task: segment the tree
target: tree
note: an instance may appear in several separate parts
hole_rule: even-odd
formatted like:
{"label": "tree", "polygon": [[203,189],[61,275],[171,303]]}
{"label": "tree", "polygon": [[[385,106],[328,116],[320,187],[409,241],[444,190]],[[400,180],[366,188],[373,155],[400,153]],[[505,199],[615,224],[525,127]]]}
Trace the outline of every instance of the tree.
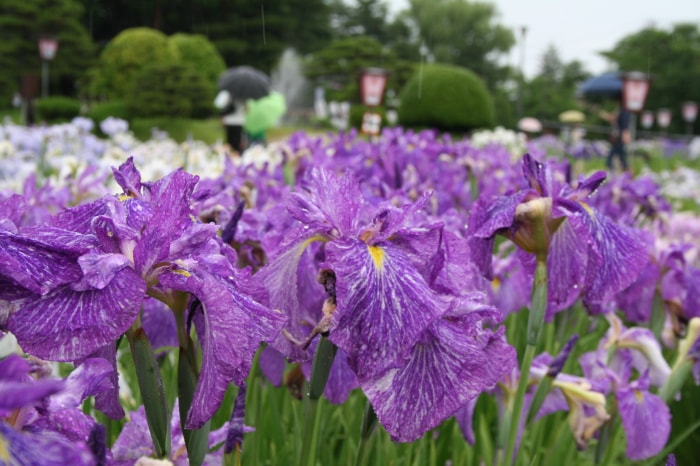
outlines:
{"label": "tree", "polygon": [[542,56],[538,75],[524,84],[523,95],[523,109],[525,115],[537,117],[542,120],[558,121],[558,115],[564,111],[572,109],[580,109],[580,105],[575,96],[576,89],[580,83],[589,76],[580,61],[573,61],[569,63],[563,63],[558,51],[554,45],[550,45]]}
{"label": "tree", "polygon": [[[651,27],[645,28],[620,40],[612,49],[601,53],[607,58],[621,71],[631,71],[636,70],[650,73],[652,79],[646,108],[654,110],[664,107],[672,110],[673,118],[669,132],[685,132],[685,124],[682,119],[682,102],[689,100],[700,102],[700,30],[697,24],[675,24],[670,31]],[[700,121],[696,120],[694,130],[700,129]]]}
{"label": "tree", "polygon": [[9,102],[12,95],[19,90],[20,76],[25,73],[40,74],[41,68],[38,46],[38,39],[43,35],[54,36],[59,42],[59,48],[55,59],[50,63],[51,93],[55,90],[74,96],[77,92],[76,83],[95,58],[94,47],[86,30],[79,21],[82,14],[82,6],[75,0],[35,0],[30,2],[23,0],[0,0],[0,102]]}
{"label": "tree", "polygon": [[516,41],[511,30],[497,23],[497,11],[494,5],[488,3],[470,2],[463,0],[410,0],[410,16],[413,20],[419,33],[419,39],[427,48],[431,56],[438,62],[458,65],[472,70],[484,80],[489,88],[493,89],[506,78],[508,72],[506,67],[498,63],[500,56],[508,52]]}
{"label": "tree", "polygon": [[274,1],[246,0],[154,0],[147,2],[140,0],[81,0],[85,7],[84,23],[88,24],[95,41],[102,47],[124,29],[136,27],[149,27],[170,35],[177,33],[200,34],[209,39],[217,48],[228,66],[248,64],[269,72],[277,62],[286,48],[291,47],[304,54],[323,48],[332,36],[330,27],[329,10],[325,0],[278,0]]}

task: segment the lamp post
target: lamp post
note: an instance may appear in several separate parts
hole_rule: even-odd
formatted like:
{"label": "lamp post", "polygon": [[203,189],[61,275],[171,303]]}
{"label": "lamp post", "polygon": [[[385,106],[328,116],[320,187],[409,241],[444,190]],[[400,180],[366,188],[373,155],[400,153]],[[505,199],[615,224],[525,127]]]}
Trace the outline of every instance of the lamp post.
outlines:
{"label": "lamp post", "polygon": [[49,62],[54,59],[58,48],[58,41],[55,37],[44,36],[39,39],[39,50],[42,63],[42,98],[48,97],[49,67]]}
{"label": "lamp post", "polygon": [[360,91],[362,103],[370,109],[364,114],[361,128],[363,132],[371,136],[375,136],[379,134],[381,126],[381,115],[375,111],[372,111],[371,108],[380,106],[382,102],[386,85],[387,77],[386,70],[379,68],[367,68],[362,71],[360,78]]}
{"label": "lamp post", "polygon": [[657,111],[657,121],[659,125],[662,129],[664,134],[666,134],[666,130],[669,126],[671,122],[672,115],[671,110],[666,108],[662,108]]}
{"label": "lamp post", "polygon": [[523,90],[525,79],[524,72],[526,47],[525,49],[525,40],[527,32],[527,26],[520,26],[520,61],[519,66],[520,76],[518,82],[517,112],[519,118],[523,116]]}
{"label": "lamp post", "polygon": [[686,123],[687,134],[692,136],[693,130],[693,124],[696,119],[698,111],[698,106],[696,102],[691,101],[687,101],[683,103],[682,109],[683,117]]}
{"label": "lamp post", "polygon": [[641,123],[643,127],[645,130],[649,130],[653,125],[654,121],[654,113],[651,111],[646,110],[648,111],[644,111],[641,115]]}
{"label": "lamp post", "polygon": [[650,80],[647,74],[638,71],[628,72],[623,74],[622,102],[625,109],[631,114],[630,129],[630,139],[635,140],[636,124],[636,114],[640,113],[643,109],[648,95],[650,84]]}

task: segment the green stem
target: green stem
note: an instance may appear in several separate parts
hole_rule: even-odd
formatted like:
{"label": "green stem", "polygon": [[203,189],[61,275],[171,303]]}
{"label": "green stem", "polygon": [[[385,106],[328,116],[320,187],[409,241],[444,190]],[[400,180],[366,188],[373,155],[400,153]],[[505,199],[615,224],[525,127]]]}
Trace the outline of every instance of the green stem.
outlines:
{"label": "green stem", "polygon": [[510,466],[513,462],[519,424],[525,394],[528,384],[530,369],[540,337],[547,306],[547,270],[546,257],[538,257],[533,286],[530,311],[528,318],[527,333],[527,344],[520,368],[520,376],[509,424],[509,433],[504,465]]}
{"label": "green stem", "polygon": [[139,388],[142,398],[148,424],[156,455],[160,458],[169,458],[171,446],[170,414],[166,399],[161,373],[153,350],[146,334],[140,326],[127,330],[127,337],[129,341]]}
{"label": "green stem", "polygon": [[365,411],[362,423],[360,440],[358,446],[358,452],[355,461],[355,466],[358,466],[368,464],[367,460],[367,456],[369,452],[369,445],[373,431],[377,424],[377,415],[368,399],[366,402]]}
{"label": "green stem", "polygon": [[326,335],[322,335],[318,344],[317,350],[313,360],[311,378],[308,385],[308,391],[304,399],[304,423],[302,449],[301,453],[300,466],[315,466],[318,435],[318,423],[320,416],[320,411],[318,408],[318,402],[322,395],[326,385],[337,348],[327,337]]}

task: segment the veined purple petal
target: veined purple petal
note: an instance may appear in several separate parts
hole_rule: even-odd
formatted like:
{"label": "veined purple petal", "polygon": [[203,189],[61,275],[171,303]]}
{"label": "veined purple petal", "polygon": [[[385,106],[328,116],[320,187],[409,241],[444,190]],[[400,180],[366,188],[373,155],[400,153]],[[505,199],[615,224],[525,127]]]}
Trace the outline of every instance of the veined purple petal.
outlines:
{"label": "veined purple petal", "polygon": [[666,444],[669,436],[671,427],[670,410],[661,398],[644,390],[638,390],[632,387],[625,387],[617,391],[616,396],[623,427],[627,435],[627,446],[626,453],[628,458],[634,461],[650,458],[660,452]]}
{"label": "veined purple petal", "polygon": [[125,256],[121,254],[110,254],[86,254],[77,259],[83,273],[85,285],[81,285],[73,286],[74,289],[89,289],[91,288],[99,290],[104,289],[112,280],[119,271],[132,265],[129,259]]}
{"label": "veined purple petal", "polygon": [[[45,294],[59,286],[79,279],[82,275],[79,267],[76,262],[79,253],[68,251],[64,248],[57,249],[28,237],[8,234],[0,231],[0,241],[3,246],[0,250],[0,276],[9,283],[14,282],[36,294]],[[16,292],[9,285],[0,287],[0,299],[11,299]]]}
{"label": "veined purple petal", "polygon": [[77,368],[73,370],[65,380],[65,388],[62,392],[51,397],[49,404],[49,408],[55,410],[70,408],[77,408],[89,396],[98,394],[106,391],[114,387],[109,377],[114,368],[107,360],[98,358],[90,358],[82,362]]}
{"label": "veined purple petal", "polygon": [[[649,259],[646,247],[637,231],[629,227],[612,223],[607,217],[584,205],[585,215],[576,216],[576,220],[581,222],[588,230],[593,242],[593,246],[599,257],[599,261],[589,261],[584,302],[599,303],[610,299],[617,293],[632,284],[644,268]],[[571,222],[575,218],[569,217]]]}
{"label": "veined purple petal", "polygon": [[112,171],[116,182],[117,182],[127,195],[138,197],[141,195],[141,178],[140,173],[136,168],[133,162],[133,157],[129,157],[126,162],[119,166],[118,169],[113,168]]}
{"label": "veined purple petal", "polygon": [[165,353],[159,348],[178,346],[177,331],[175,317],[171,309],[162,302],[152,298],[148,298],[144,301],[141,319],[141,325],[146,333],[151,344],[157,355],[161,355]]}
{"label": "veined purple petal", "polygon": [[651,317],[654,297],[661,277],[659,267],[653,261],[649,261],[644,268],[635,282],[617,295],[617,304],[629,321],[637,324],[649,322]]}
{"label": "veined purple petal", "polygon": [[281,386],[283,380],[283,376],[286,365],[285,356],[271,346],[267,346],[260,351],[258,359],[258,363],[261,370],[266,379],[273,385],[277,387]]}
{"label": "veined purple petal", "polygon": [[[283,311],[289,317],[285,330],[301,342],[317,322],[306,323],[299,301],[299,287],[298,270],[308,247],[312,242],[324,240],[323,236],[301,236],[293,241],[252,278],[269,292],[269,301],[265,302],[269,307]],[[271,345],[278,351],[294,361],[301,361],[309,359],[309,353],[290,341],[284,336],[280,334]],[[325,299],[323,291],[319,290],[320,298]]]}
{"label": "veined purple petal", "polygon": [[348,354],[349,364],[360,378],[368,378],[382,373],[391,367],[402,367],[408,358],[410,349],[424,330],[447,311],[449,302],[429,288],[425,280],[401,251],[390,243],[369,246],[360,241],[347,240],[331,242],[326,245],[326,262],[336,275],[337,306],[332,318],[331,341]]}
{"label": "veined purple petal", "polygon": [[574,194],[569,197],[572,199],[582,201],[584,200],[596,191],[605,180],[607,176],[606,172],[602,171],[597,171],[585,179],[581,176],[577,187]]}
{"label": "veined purple petal", "polygon": [[516,208],[526,199],[526,197],[532,194],[532,190],[523,190],[512,194],[498,197],[485,207],[480,199],[472,207],[469,223],[469,230],[474,237],[481,238],[490,238],[499,230],[511,227],[515,221]]}
{"label": "veined purple petal", "polygon": [[171,288],[190,292],[199,299],[203,310],[195,312],[194,321],[201,344],[203,354],[201,372],[186,424],[190,428],[200,428],[217,410],[231,381],[239,385],[243,383],[250,369],[254,355],[261,342],[269,342],[276,337],[286,321],[286,317],[261,305],[232,286],[201,269],[196,271],[199,275],[171,273],[161,274],[161,285]]}
{"label": "veined purple petal", "polygon": [[[107,361],[110,367],[109,378],[110,384],[110,388],[94,394],[95,400],[95,407],[111,418],[117,420],[123,418],[125,414],[119,398],[119,374],[117,369],[116,350],[115,342],[111,342],[86,357],[85,360],[95,358]],[[77,365],[82,363],[81,359],[74,362]]]}
{"label": "veined purple petal", "polygon": [[78,466],[94,466],[94,460],[89,450],[84,443],[78,443],[72,442],[56,434],[48,432],[32,433],[16,431],[3,423],[0,423],[0,443],[2,447],[0,459],[4,464],[17,465],[63,466],[68,464]]}
{"label": "veined purple petal", "polygon": [[104,215],[108,216],[112,213],[115,203],[117,202],[115,198],[107,196],[91,203],[83,204],[63,210],[50,219],[51,226],[68,230],[83,234],[89,234],[92,230],[92,220],[96,217]]}
{"label": "veined purple petal", "polygon": [[503,328],[495,334],[489,331],[476,328],[467,328],[456,319],[441,319],[430,327],[423,335],[420,341],[412,348],[410,360],[403,368],[392,368],[377,377],[360,379],[360,385],[374,408],[379,420],[395,441],[408,442],[416,440],[428,430],[436,426],[485,390],[492,388],[503,376],[514,368],[516,363],[515,352],[503,339]]}
{"label": "veined purple petal", "polygon": [[68,286],[63,286],[46,295],[25,300],[17,311],[8,318],[8,328],[16,337],[23,350],[28,353],[44,359],[58,361],[71,361],[85,357],[96,350],[114,341],[129,328],[138,314],[145,294],[146,286],[142,279],[130,268],[124,268],[115,275],[109,286],[101,290],[74,291]]}
{"label": "veined purple petal", "polygon": [[0,416],[5,415],[8,411],[27,406],[48,396],[59,392],[64,389],[65,385],[62,380],[47,380],[36,381],[22,381],[4,380],[0,381]]}
{"label": "veined purple petal", "polygon": [[308,178],[302,186],[308,191],[304,194],[296,193],[290,194],[287,208],[292,216],[316,232],[329,233],[335,229],[340,236],[351,234],[356,228],[355,223],[362,205],[361,191],[355,178],[350,174],[339,176],[327,169],[315,168],[308,172]]}

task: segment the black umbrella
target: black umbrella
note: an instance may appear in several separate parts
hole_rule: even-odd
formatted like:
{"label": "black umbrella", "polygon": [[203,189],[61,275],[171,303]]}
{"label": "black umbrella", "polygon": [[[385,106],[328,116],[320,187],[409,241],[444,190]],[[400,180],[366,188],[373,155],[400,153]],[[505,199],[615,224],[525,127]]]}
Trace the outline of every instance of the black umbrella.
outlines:
{"label": "black umbrella", "polygon": [[220,77],[218,83],[219,90],[226,90],[237,100],[258,99],[269,94],[270,86],[270,78],[263,72],[249,66],[239,66],[226,70]]}
{"label": "black umbrella", "polygon": [[621,73],[617,72],[608,72],[588,79],[581,84],[578,89],[577,95],[585,99],[592,100],[609,98],[614,99],[618,99],[622,97],[623,81]]}

